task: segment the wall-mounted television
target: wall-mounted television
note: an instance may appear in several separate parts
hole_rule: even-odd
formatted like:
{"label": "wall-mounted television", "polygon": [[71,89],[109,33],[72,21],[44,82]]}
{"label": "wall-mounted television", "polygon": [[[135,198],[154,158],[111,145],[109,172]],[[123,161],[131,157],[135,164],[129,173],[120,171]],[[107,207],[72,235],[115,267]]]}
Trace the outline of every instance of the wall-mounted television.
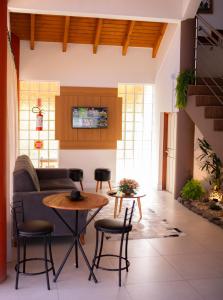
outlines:
{"label": "wall-mounted television", "polygon": [[107,128],[108,126],[108,111],[106,107],[72,107],[72,128]]}

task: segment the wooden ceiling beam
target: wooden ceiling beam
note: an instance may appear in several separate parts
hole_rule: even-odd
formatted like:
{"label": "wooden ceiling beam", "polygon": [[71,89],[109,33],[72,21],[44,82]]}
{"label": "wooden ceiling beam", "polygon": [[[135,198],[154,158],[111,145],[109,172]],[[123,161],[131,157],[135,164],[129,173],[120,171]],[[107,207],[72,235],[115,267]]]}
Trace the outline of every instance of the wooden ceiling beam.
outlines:
{"label": "wooden ceiling beam", "polygon": [[122,51],[122,55],[124,55],[125,56],[127,52],[128,47],[130,42],[131,37],[135,23],[135,21],[130,21],[129,24],[128,30],[126,36],[123,46]]}
{"label": "wooden ceiling beam", "polygon": [[156,58],[156,56],[158,52],[160,45],[166,30],[168,24],[167,23],[163,23],[161,28],[160,33],[153,47],[152,54],[152,58]]}
{"label": "wooden ceiling beam", "polygon": [[33,50],[34,50],[35,44],[35,14],[31,14],[30,17],[30,49]]}
{"label": "wooden ceiling beam", "polygon": [[65,52],[66,52],[67,48],[68,38],[69,34],[70,20],[70,16],[65,16],[65,22],[64,29],[63,44],[62,51]]}
{"label": "wooden ceiling beam", "polygon": [[96,54],[97,52],[98,47],[100,39],[100,37],[102,29],[103,23],[103,19],[98,19],[97,22],[97,24],[95,36],[93,47],[93,53]]}

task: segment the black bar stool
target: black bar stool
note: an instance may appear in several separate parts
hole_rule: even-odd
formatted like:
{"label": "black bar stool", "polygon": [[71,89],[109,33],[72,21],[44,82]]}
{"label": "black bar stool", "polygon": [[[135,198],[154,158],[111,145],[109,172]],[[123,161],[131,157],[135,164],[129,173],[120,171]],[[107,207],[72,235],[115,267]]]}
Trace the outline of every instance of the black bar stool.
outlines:
{"label": "black bar stool", "polygon": [[69,169],[69,177],[75,182],[80,182],[81,189],[83,192],[83,189],[84,191],[82,182],[83,180],[83,170],[81,169],[75,168],[71,168],[73,169]]}
{"label": "black bar stool", "polygon": [[[109,271],[119,271],[119,286],[121,286],[121,271],[124,270],[128,271],[130,264],[128,257],[128,243],[129,233],[132,229],[132,223],[131,225],[132,220],[135,203],[134,200],[131,209],[127,208],[126,207],[124,221],[119,221],[112,219],[102,219],[95,222],[96,236],[96,241],[95,252],[92,264],[92,273],[96,265],[96,269],[97,268]],[[113,254],[102,254],[104,237],[104,233],[115,234],[121,234],[121,238],[120,245],[119,255]],[[102,257],[118,257],[119,267],[117,268],[106,268],[99,265]],[[122,256],[124,238],[125,240],[125,254],[126,255]],[[99,252],[98,254],[99,238],[99,232],[101,232],[101,239]],[[122,261],[125,261],[125,266],[122,266]],[[89,280],[91,280],[91,275],[89,275]]]}
{"label": "black bar stool", "polygon": [[111,173],[110,169],[104,168],[97,168],[96,170],[95,168],[94,179],[95,179],[97,183],[96,184],[96,192],[98,191],[99,185],[100,183],[100,189],[102,189],[102,183],[103,181],[107,181],[109,186],[110,191],[111,189],[111,182],[110,184],[111,177]]}
{"label": "black bar stool", "polygon": [[[24,220],[24,216],[23,201],[15,201],[12,208],[14,223],[16,232],[17,252],[17,262],[15,268],[16,272],[16,276],[15,289],[18,289],[19,275],[21,274],[30,276],[35,275],[46,274],[47,287],[50,291],[49,276],[48,272],[52,270],[55,276],[55,271],[53,259],[52,255],[51,242],[51,234],[53,231],[53,225],[47,221],[43,220]],[[44,242],[44,257],[36,257],[26,258],[26,251],[27,241],[32,238],[43,238]],[[30,262],[32,261],[43,261],[45,266],[44,270],[40,272],[26,272],[26,262]],[[21,249],[21,242],[23,246],[23,259],[20,259]],[[20,269],[20,265],[22,265],[22,272]],[[49,259],[48,256],[48,248],[49,250]]]}

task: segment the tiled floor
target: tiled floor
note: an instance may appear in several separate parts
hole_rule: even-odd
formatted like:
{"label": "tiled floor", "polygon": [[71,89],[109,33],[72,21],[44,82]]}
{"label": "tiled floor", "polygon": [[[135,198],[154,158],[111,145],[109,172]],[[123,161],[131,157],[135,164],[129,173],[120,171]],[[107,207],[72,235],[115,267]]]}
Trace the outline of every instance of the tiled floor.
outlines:
{"label": "tiled floor", "polygon": [[[13,268],[14,262],[8,265],[8,279],[0,285],[0,299],[9,300],[24,299],[83,299],[98,300],[102,299],[111,300],[115,299],[126,300],[185,300],[223,300],[223,230],[191,212],[173,200],[170,194],[163,192],[154,192],[142,201],[144,206],[148,205],[169,222],[184,231],[186,235],[182,237],[141,240],[134,240],[129,242],[129,253],[131,264],[128,275],[123,271],[123,286],[118,288],[117,272],[96,271],[96,275],[99,281],[98,285],[88,281],[88,272],[82,258],[80,258],[80,269],[75,269],[74,264],[74,256],[71,255],[56,284],[51,282],[52,290],[47,291],[44,275],[32,277],[21,277],[19,284],[19,290],[14,290],[15,273]],[[67,239],[54,242],[53,249],[56,268],[61,261],[68,244]],[[93,252],[95,236],[93,226],[88,228],[85,250],[91,260]],[[106,249],[113,251],[118,250],[118,241],[106,241]],[[31,245],[32,255],[39,254],[43,250],[39,245]],[[104,262],[108,265],[115,265],[113,259],[108,259]]]}

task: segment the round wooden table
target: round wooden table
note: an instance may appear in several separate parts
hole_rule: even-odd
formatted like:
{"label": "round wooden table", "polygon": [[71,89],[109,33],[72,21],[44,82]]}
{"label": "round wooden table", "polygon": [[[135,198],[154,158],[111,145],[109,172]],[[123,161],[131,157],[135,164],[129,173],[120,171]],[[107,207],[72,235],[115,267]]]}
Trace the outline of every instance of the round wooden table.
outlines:
{"label": "round wooden table", "polygon": [[136,194],[131,194],[129,195],[122,192],[117,191],[116,193],[108,192],[107,195],[109,195],[111,197],[115,197],[114,215],[114,218],[118,217],[117,216],[118,203],[120,199],[119,209],[119,213],[121,212],[123,200],[124,198],[131,199],[137,199],[138,209],[139,209],[140,221],[142,218],[142,213],[141,202],[141,198],[146,196],[146,194],[141,192],[137,192]]}
{"label": "round wooden table", "polygon": [[[104,196],[96,194],[90,193],[81,192],[81,196],[83,196],[83,200],[75,201],[70,201],[70,193],[65,193],[55,194],[48,196],[43,199],[43,204],[53,209],[53,210],[65,225],[71,232],[73,236],[73,240],[54,278],[55,283],[58,277],[64,266],[74,246],[75,248],[76,267],[78,267],[78,247],[81,253],[95,282],[98,282],[93,272],[90,264],[82,246],[80,242],[80,234],[85,230],[88,225],[103,207],[108,204],[108,198]],[[78,212],[85,210],[90,210],[95,208],[96,210],[87,221],[85,225],[78,231]],[[75,229],[72,228],[61,215],[58,210],[64,210],[75,211],[76,216]]]}

